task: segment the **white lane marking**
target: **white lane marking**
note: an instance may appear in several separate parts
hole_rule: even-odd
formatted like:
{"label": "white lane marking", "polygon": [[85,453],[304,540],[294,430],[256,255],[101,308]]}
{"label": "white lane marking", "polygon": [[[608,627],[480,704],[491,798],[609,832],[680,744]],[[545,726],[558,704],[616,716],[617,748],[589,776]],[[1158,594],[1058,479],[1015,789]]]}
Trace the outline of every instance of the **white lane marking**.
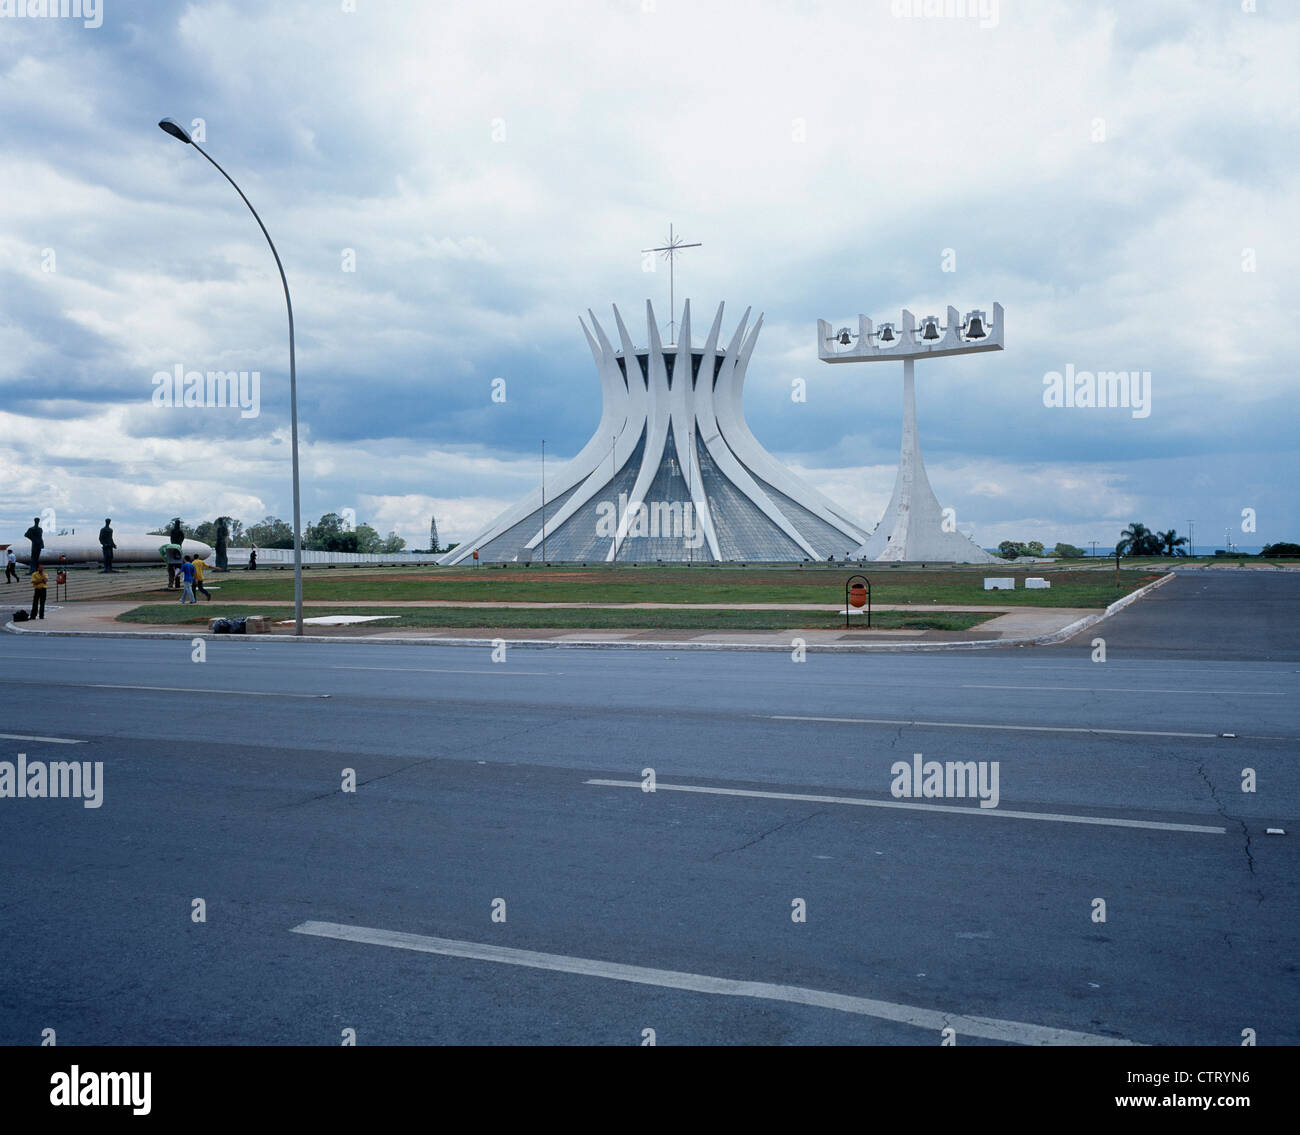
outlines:
{"label": "white lane marking", "polygon": [[1188,694],[1201,695],[1205,694],[1222,695],[1246,694],[1253,696],[1288,696],[1282,692],[1250,690],[1205,690],[1183,689],[1147,689],[1124,687],[1086,687],[988,684],[963,684],[961,688],[1087,692],[1114,692],[1138,694]]}
{"label": "white lane marking", "polygon": [[876,719],[791,715],[761,715],[773,720],[802,721],[810,722],[915,726],[999,730],[1145,736],[1218,739],[1219,734],[1163,731],[1111,729],[1085,727],[1045,726],[927,721],[904,719]]}
{"label": "white lane marking", "polygon": [[[659,782],[655,790],[817,803],[1022,819],[1063,823],[1071,823],[1207,834],[1226,834],[1225,827],[1181,824],[1176,823],[1051,813],[1026,812],[999,808],[985,809],[975,806],[938,805],[903,801],[737,789],[702,786],[666,784]],[[642,789],[644,782],[597,779],[589,779],[583,782],[588,785]]]}
{"label": "white lane marking", "polygon": [[84,740],[39,736],[19,735],[0,733],[0,739],[58,744],[81,744],[88,743]]}
{"label": "white lane marking", "polygon": [[424,668],[411,667],[357,666],[334,666],[330,669],[339,670],[406,672],[464,674],[501,674],[508,673],[514,676],[545,676],[560,675],[562,671],[534,672],[513,669],[506,665],[500,665],[493,669]]}
{"label": "white lane marking", "polygon": [[250,691],[226,689],[203,689],[191,687],[168,687],[141,685],[88,684],[86,688],[95,688],[163,692],[177,692],[193,694],[220,694],[244,696],[260,696],[315,699],[326,699],[332,696],[328,694],[297,693],[272,691]]}
{"label": "white lane marking", "polygon": [[291,929],[292,933],[441,955],[717,995],[747,997],[830,1009],[904,1024],[937,1032],[945,1027],[953,1027],[959,1034],[1020,1044],[1047,1045],[1131,1046],[1136,1042],[1052,1027],[983,1017],[954,1015],[934,1010],[796,986],[726,978],[608,962],[599,960],[371,928],[307,920]]}

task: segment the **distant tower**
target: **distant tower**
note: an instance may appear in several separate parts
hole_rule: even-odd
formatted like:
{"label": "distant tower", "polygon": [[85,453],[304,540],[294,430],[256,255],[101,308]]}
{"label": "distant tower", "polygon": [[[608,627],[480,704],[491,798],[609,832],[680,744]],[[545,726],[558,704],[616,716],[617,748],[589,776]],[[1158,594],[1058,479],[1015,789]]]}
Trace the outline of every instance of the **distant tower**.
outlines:
{"label": "distant tower", "polygon": [[955,514],[941,507],[929,483],[922,459],[916,423],[914,364],[916,360],[1004,349],[1003,308],[995,302],[991,324],[983,311],[971,311],[963,320],[955,308],[947,307],[947,326],[941,326],[937,316],[922,317],[919,328],[915,316],[904,308],[901,329],[889,321],[875,329],[870,318],[860,314],[857,333],[846,326],[835,332],[828,321],[818,320],[818,350],[820,359],[826,363],[903,361],[903,429],[900,461],[893,494],[882,518],[869,539],[855,554],[876,561],[927,561],[977,563],[1000,562],[956,529]]}
{"label": "distant tower", "polygon": [[430,528],[430,551],[436,554],[439,550],[439,538],[436,523],[436,517],[431,517]]}

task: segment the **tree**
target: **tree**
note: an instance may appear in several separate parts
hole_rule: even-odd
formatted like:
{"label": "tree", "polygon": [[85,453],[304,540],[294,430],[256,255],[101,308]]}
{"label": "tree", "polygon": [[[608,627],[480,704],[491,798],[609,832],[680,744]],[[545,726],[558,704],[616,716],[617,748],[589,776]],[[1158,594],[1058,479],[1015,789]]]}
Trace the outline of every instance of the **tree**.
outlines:
{"label": "tree", "polygon": [[1300,556],[1300,544],[1289,542],[1279,542],[1266,545],[1261,549],[1261,556],[1269,557],[1292,556]]}
{"label": "tree", "polygon": [[1141,523],[1133,522],[1121,534],[1121,538],[1116,547],[1116,551],[1122,555],[1141,556],[1157,556],[1162,553],[1163,543],[1157,535]]}
{"label": "tree", "polygon": [[315,524],[308,523],[303,538],[304,547],[311,550],[334,552],[357,552],[359,544],[358,532],[346,530],[341,516],[335,513],[327,513]]}
{"label": "tree", "polygon": [[1182,549],[1188,542],[1186,537],[1178,537],[1174,529],[1155,534],[1161,549],[1159,554],[1178,555],[1187,555]]}
{"label": "tree", "polygon": [[381,552],[382,539],[377,531],[367,523],[359,523],[354,531],[357,538],[357,551],[363,553],[374,554]]}
{"label": "tree", "polygon": [[267,516],[262,521],[247,528],[243,531],[242,546],[256,546],[260,548],[292,548],[294,543],[293,529],[289,524],[273,516]]}
{"label": "tree", "polygon": [[1044,555],[1044,548],[1041,542],[1031,541],[1027,543],[1014,541],[1002,541],[998,547],[998,555],[1007,559],[1013,559],[1019,556],[1027,556],[1040,557]]}
{"label": "tree", "polygon": [[214,546],[216,541],[218,525],[216,521],[203,521],[193,527],[189,534],[192,538]]}
{"label": "tree", "polygon": [[382,543],[379,549],[380,553],[386,555],[400,553],[405,547],[406,542],[395,531],[390,531],[388,536]]}
{"label": "tree", "polygon": [[1079,558],[1085,555],[1084,550],[1080,548],[1070,544],[1058,541],[1053,550],[1053,554],[1060,558]]}

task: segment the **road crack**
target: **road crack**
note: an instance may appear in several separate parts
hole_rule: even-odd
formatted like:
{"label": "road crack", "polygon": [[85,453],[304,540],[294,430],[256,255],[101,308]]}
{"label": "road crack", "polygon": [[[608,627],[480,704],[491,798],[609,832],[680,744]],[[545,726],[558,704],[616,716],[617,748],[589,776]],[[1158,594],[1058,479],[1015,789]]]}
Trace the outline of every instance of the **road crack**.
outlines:
{"label": "road crack", "polygon": [[[1240,826],[1244,844],[1244,851],[1250,876],[1254,879],[1256,875],[1251,836],[1247,823],[1242,819],[1229,815],[1224,802],[1220,797],[1217,788],[1207,774],[1203,763],[1197,765],[1197,771],[1207,787],[1221,817],[1226,821]],[[1257,901],[1263,903],[1264,897],[1262,888],[1257,891]]]}
{"label": "road crack", "polygon": [[[356,783],[356,789],[400,774],[404,772],[442,759],[438,757],[430,757],[410,763],[392,771],[374,776]],[[313,802],[344,794],[341,788],[308,797],[302,800],[277,805],[275,810],[304,806]]]}
{"label": "road crack", "polygon": [[738,847],[722,850],[711,856],[711,860],[715,860],[720,856],[746,850],[786,827],[799,826],[818,816],[827,814],[827,810],[823,809],[811,813],[801,818],[790,818],[779,823]]}

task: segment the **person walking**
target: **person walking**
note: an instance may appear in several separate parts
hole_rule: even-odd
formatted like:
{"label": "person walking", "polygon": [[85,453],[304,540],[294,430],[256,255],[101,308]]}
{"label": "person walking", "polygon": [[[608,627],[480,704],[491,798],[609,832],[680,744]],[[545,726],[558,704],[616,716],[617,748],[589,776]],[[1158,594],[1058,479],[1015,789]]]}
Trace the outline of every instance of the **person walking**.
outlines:
{"label": "person walking", "polygon": [[32,526],[24,533],[24,537],[30,541],[29,576],[36,571],[39,565],[44,542],[44,534],[40,524],[40,517],[35,517]]}
{"label": "person walking", "polygon": [[29,577],[33,587],[33,600],[30,615],[30,619],[34,620],[38,618],[43,620],[45,612],[48,578],[43,568],[38,567]]}
{"label": "person walking", "polygon": [[165,562],[168,572],[168,589],[173,589],[179,586],[179,579],[181,560],[181,548],[177,545],[168,543],[160,546],[159,550]]}
{"label": "person walking", "polygon": [[210,602],[212,597],[210,593],[204,585],[204,578],[206,567],[207,566],[201,556],[194,555],[191,560],[195,572],[194,587],[197,603],[197,593],[201,592]]}
{"label": "person walking", "polygon": [[16,554],[11,546],[6,553],[6,570],[5,575],[6,583],[13,582],[18,582],[19,578],[17,570],[17,563]]}
{"label": "person walking", "polygon": [[253,546],[250,551],[248,563],[246,570],[256,570],[257,564],[257,551],[255,546]]}
{"label": "person walking", "polygon": [[187,600],[192,603],[197,602],[194,592],[195,569],[193,565],[191,556],[186,555],[183,560],[180,571],[183,587],[183,591],[180,601],[183,605]]}
{"label": "person walking", "polygon": [[111,518],[106,518],[98,537],[102,552],[104,564],[103,573],[113,573],[113,553],[116,547],[111,526]]}

